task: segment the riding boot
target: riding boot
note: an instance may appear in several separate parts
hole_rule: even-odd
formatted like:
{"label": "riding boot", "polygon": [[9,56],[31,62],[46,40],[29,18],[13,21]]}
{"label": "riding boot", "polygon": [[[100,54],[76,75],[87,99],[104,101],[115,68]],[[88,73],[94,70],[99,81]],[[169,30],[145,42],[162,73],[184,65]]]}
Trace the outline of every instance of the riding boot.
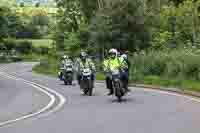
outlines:
{"label": "riding boot", "polygon": [[114,92],[113,89],[110,89],[110,92],[107,94],[108,96],[113,95]]}
{"label": "riding boot", "polygon": [[107,93],[108,96],[113,95],[114,91],[113,92],[112,80],[109,79],[111,78],[107,78],[106,80],[106,84],[109,91],[108,95]]}

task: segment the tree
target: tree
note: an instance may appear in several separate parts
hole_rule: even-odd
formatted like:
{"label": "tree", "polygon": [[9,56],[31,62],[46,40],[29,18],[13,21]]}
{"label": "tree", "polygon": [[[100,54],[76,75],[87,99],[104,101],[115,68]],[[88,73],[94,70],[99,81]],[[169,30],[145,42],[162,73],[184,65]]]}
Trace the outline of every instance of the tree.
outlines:
{"label": "tree", "polygon": [[0,40],[1,42],[3,38],[10,37],[15,37],[17,31],[18,31],[21,24],[21,23],[20,19],[16,16],[16,14],[12,12],[9,8],[5,7],[0,7],[0,32],[1,30],[0,35]]}
{"label": "tree", "polygon": [[98,5],[99,0],[79,0],[80,2],[81,10],[83,13],[85,17],[88,22],[88,24],[93,17],[94,17],[99,8],[99,3]]}
{"label": "tree", "polygon": [[92,46],[98,48],[103,53],[102,49],[107,48],[115,47],[115,48],[128,50],[133,51],[146,48],[149,47],[149,40],[148,29],[146,26],[145,18],[143,10],[143,5],[142,1],[138,0],[133,1],[132,0],[128,0],[124,1],[119,1],[113,2],[110,6],[105,8],[99,12],[93,20],[90,26],[90,44],[95,46]]}
{"label": "tree", "polygon": [[174,3],[173,3],[163,6],[160,13],[159,20],[160,24],[159,25],[153,34],[154,38],[153,39],[152,45],[153,44],[157,46],[159,45],[163,47],[168,47],[172,44],[176,47],[185,47],[188,42],[191,44],[195,44],[196,40],[197,41],[199,29],[196,22],[197,16],[195,12],[196,9],[194,8],[196,3],[193,2],[189,0],[185,0],[183,3],[179,4],[178,8]]}
{"label": "tree", "polygon": [[65,43],[65,39],[69,39],[71,37],[70,34],[71,33],[78,33],[80,29],[81,25],[81,24],[85,23],[85,21],[83,13],[81,11],[80,1],[78,0],[56,0],[57,5],[59,9],[56,18],[57,22],[56,20],[57,25],[56,30],[54,34],[54,38],[56,42],[58,50],[64,50],[66,44]]}

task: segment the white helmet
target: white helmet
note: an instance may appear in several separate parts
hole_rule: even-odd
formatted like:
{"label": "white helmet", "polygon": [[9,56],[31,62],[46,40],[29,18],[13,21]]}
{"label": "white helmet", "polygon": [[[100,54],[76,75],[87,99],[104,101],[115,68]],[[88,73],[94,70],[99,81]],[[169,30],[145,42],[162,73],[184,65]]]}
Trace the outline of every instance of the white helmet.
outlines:
{"label": "white helmet", "polygon": [[125,54],[121,55],[121,57],[125,60],[129,59],[127,58],[129,57]]}
{"label": "white helmet", "polygon": [[66,55],[65,56],[64,54],[63,59],[68,59],[70,57]]}
{"label": "white helmet", "polygon": [[112,48],[112,49],[109,50],[109,54],[115,54],[117,56],[118,55],[118,51],[117,50]]}

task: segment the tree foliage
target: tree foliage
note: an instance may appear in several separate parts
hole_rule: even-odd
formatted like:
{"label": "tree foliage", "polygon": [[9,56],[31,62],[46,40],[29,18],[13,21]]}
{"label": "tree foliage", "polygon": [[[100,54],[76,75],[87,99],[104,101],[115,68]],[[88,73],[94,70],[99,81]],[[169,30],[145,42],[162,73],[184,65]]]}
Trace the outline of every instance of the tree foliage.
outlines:
{"label": "tree foliage", "polygon": [[0,32],[1,30],[0,35],[0,41],[4,38],[11,36],[11,37],[15,36],[16,33],[19,28],[20,24],[20,20],[19,19],[14,12],[12,12],[9,8],[5,7],[0,7]]}
{"label": "tree foliage", "polygon": [[[76,40],[74,44],[80,45],[81,48],[92,50],[94,52],[104,53],[105,49],[108,49],[112,47],[124,50],[135,51],[151,48],[155,49],[178,48],[185,47],[189,45],[194,45],[198,43],[200,37],[199,35],[198,8],[199,0],[194,1],[186,0],[164,0],[159,2],[159,0],[154,1],[150,0],[114,0],[116,1],[108,0],[57,0],[57,3],[59,10],[57,17],[57,28],[55,37],[58,41],[57,45],[62,49],[73,46],[75,45],[68,45],[68,40]],[[74,34],[76,34],[76,39],[74,39]]]}
{"label": "tree foliage", "polygon": [[143,10],[143,5],[142,1],[138,0],[134,1],[128,0],[125,1],[113,2],[112,5],[99,12],[93,20],[90,26],[90,40],[91,44],[99,46],[103,46],[103,44],[105,48],[109,48],[114,47],[120,49],[130,50],[133,51],[141,49],[147,48],[149,44],[148,41],[149,37],[148,30],[146,26],[145,18]]}
{"label": "tree foliage", "polygon": [[153,48],[155,45],[157,49],[158,47],[163,48],[168,48],[172,46],[173,44],[173,47],[182,47],[182,48],[187,46],[187,44],[192,44],[194,45],[198,40],[199,36],[198,34],[199,30],[198,23],[194,20],[198,19],[198,17],[195,13],[195,4],[198,4],[188,0],[185,0],[177,6],[177,5],[172,3],[167,5],[162,6],[161,10],[159,14],[160,19],[159,20],[159,24],[155,31],[154,33],[153,31],[153,38],[152,42]]}

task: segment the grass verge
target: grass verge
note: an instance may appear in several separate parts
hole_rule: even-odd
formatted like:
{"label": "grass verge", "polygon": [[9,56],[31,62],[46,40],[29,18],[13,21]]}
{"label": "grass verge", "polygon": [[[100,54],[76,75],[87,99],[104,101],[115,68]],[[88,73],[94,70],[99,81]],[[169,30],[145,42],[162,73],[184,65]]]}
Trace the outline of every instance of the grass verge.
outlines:
{"label": "grass verge", "polygon": [[43,74],[55,77],[57,76],[58,70],[56,65],[49,65],[45,63],[46,64],[39,64],[33,67],[33,72],[40,74]]}

